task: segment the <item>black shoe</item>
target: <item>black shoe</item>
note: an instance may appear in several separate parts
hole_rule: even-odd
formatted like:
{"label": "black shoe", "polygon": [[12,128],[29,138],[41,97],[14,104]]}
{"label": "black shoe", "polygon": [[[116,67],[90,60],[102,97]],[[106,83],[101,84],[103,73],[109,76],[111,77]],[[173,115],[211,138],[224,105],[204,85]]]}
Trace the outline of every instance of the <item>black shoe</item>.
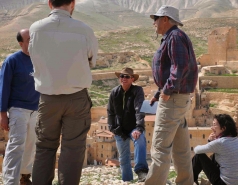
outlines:
{"label": "black shoe", "polygon": [[32,185],[32,182],[30,180],[31,175],[29,174],[21,174],[22,176],[20,180],[20,185]]}
{"label": "black shoe", "polygon": [[146,179],[147,173],[149,173],[143,170],[138,170],[140,171],[136,172],[138,176],[138,182],[144,182]]}

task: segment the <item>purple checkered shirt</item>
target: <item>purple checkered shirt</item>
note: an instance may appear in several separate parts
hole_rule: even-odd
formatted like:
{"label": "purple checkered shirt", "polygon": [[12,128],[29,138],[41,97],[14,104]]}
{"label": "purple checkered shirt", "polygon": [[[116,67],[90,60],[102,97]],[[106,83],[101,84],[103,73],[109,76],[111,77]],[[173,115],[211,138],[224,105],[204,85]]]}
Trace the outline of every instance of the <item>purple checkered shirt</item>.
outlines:
{"label": "purple checkered shirt", "polygon": [[177,26],[173,26],[166,32],[161,41],[161,45],[155,54],[154,54],[152,67],[154,80],[157,85],[159,89],[155,96],[157,99],[159,94],[159,90],[162,90],[165,95],[170,95],[175,92],[178,93],[190,93],[194,92],[198,77],[198,70],[195,56],[191,41],[187,35],[181,30]]}

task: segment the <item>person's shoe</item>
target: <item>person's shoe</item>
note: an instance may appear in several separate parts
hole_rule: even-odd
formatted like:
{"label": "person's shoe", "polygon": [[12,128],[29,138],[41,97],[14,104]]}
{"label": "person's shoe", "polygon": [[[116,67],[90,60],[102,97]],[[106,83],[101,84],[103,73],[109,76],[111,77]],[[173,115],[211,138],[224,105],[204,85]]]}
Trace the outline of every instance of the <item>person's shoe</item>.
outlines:
{"label": "person's shoe", "polygon": [[31,175],[29,174],[21,174],[20,185],[32,185],[32,183],[30,179]]}
{"label": "person's shoe", "polygon": [[144,182],[146,179],[147,173],[149,173],[142,170],[137,172],[136,172],[138,176],[138,182]]}

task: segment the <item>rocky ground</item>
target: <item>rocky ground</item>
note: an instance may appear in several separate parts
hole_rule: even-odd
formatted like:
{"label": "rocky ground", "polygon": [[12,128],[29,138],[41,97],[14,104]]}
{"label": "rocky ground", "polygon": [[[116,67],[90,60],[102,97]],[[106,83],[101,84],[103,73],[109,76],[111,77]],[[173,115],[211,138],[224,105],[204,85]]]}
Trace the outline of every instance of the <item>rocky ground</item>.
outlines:
{"label": "rocky ground", "polygon": [[[82,173],[80,185],[143,185],[143,183],[138,183],[137,181],[138,179],[136,174],[134,172],[134,180],[130,182],[124,182],[121,180],[121,176],[120,169],[117,167],[97,166],[86,166],[82,171]],[[173,167],[171,167],[167,183],[166,185],[175,185],[175,179],[176,175]],[[202,174],[201,172],[199,179],[200,184],[203,185],[209,185],[211,184],[206,181],[206,177],[203,172]],[[57,177],[57,170],[56,168],[55,174],[55,178],[53,182],[53,185],[59,185]],[[0,173],[0,185],[3,185],[2,178],[2,173]]]}
{"label": "rocky ground", "polygon": [[[138,179],[136,174],[134,172],[134,180],[130,182],[122,182],[121,177],[120,168],[116,167],[98,166],[89,166],[85,168],[84,168],[82,172],[82,175],[80,185],[143,185],[143,183],[138,183],[137,181]],[[175,181],[176,175],[173,167],[171,167],[167,183],[166,185],[175,185]],[[201,173],[199,179],[201,185],[211,185],[204,179],[206,179],[204,173]],[[54,181],[54,185],[58,185],[57,180],[56,178]],[[56,172],[57,174],[57,169]]]}

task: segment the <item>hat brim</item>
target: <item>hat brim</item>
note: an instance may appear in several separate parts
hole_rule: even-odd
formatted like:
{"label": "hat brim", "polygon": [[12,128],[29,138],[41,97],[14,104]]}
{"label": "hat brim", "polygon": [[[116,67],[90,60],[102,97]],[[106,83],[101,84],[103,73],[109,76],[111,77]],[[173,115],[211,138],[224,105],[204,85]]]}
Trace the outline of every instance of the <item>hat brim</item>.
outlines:
{"label": "hat brim", "polygon": [[179,26],[183,26],[183,24],[180,20],[176,20],[172,17],[166,15],[158,14],[153,14],[149,16],[151,17],[150,18],[154,20],[154,16],[165,16],[169,17],[175,21],[178,22]]}
{"label": "hat brim", "polygon": [[[133,76],[134,77],[134,81],[138,80],[139,76],[138,74],[134,74],[130,76]],[[119,79],[120,75],[121,74],[122,74],[121,72],[115,72],[115,74]],[[124,73],[122,73],[125,74],[129,75],[131,74]]]}

